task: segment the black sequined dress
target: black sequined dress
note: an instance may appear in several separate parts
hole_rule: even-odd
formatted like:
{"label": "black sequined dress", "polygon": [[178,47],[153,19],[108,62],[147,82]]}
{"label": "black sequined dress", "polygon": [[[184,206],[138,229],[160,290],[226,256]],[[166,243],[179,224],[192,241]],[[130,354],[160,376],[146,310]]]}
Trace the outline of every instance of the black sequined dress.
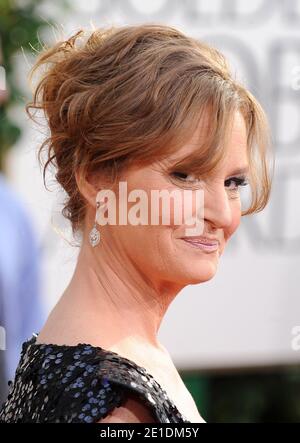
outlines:
{"label": "black sequined dress", "polygon": [[0,411],[0,422],[77,422],[89,423],[99,421],[125,402],[128,396],[133,396],[149,408],[155,421],[162,423],[191,423],[179,411],[166,392],[146,369],[112,351],[82,343],[75,346],[46,344],[36,343],[36,334],[23,343],[20,360],[16,372],[14,381],[9,383],[9,396]]}

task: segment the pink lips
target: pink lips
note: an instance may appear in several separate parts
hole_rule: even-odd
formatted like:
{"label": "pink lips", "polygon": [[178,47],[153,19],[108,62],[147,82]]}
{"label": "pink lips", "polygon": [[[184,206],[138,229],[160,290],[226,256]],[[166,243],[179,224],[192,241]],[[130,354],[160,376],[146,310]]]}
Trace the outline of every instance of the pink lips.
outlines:
{"label": "pink lips", "polygon": [[197,238],[187,237],[181,239],[188,243],[192,246],[203,250],[208,252],[212,252],[218,250],[219,246],[219,244],[218,240],[212,240],[205,238]]}

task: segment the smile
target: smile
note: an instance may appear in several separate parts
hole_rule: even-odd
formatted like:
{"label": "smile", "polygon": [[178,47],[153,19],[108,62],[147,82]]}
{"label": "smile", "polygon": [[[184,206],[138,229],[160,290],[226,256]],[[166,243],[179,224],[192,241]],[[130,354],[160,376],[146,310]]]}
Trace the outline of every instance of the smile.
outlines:
{"label": "smile", "polygon": [[194,239],[195,240],[192,239],[182,238],[183,241],[187,243],[191,246],[195,248],[197,248],[207,252],[213,252],[217,251],[219,247],[219,243],[218,242],[204,243],[198,240]]}

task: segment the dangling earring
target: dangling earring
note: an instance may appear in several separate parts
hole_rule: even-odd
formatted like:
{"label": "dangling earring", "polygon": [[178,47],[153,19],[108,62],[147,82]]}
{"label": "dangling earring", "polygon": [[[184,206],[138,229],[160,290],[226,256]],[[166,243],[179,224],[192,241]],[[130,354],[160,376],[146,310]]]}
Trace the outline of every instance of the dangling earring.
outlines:
{"label": "dangling earring", "polygon": [[92,229],[89,234],[89,241],[92,247],[94,247],[98,245],[100,241],[100,232],[97,228],[97,221],[96,223],[97,217],[97,211],[100,206],[100,202],[98,201],[97,200],[96,207],[96,213],[94,225]]}

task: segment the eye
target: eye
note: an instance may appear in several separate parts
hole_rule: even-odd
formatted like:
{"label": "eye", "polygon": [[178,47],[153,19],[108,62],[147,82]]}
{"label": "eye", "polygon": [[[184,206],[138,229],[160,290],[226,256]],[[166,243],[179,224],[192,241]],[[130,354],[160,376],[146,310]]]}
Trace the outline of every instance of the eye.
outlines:
{"label": "eye", "polygon": [[188,174],[183,172],[175,171],[176,172],[172,172],[170,175],[174,178],[181,181],[191,183],[199,182],[202,181],[193,174]]}
{"label": "eye", "polygon": [[240,186],[244,186],[248,185],[248,181],[247,181],[246,177],[233,177],[231,178],[226,180],[225,182],[225,186],[231,191],[237,191]]}

